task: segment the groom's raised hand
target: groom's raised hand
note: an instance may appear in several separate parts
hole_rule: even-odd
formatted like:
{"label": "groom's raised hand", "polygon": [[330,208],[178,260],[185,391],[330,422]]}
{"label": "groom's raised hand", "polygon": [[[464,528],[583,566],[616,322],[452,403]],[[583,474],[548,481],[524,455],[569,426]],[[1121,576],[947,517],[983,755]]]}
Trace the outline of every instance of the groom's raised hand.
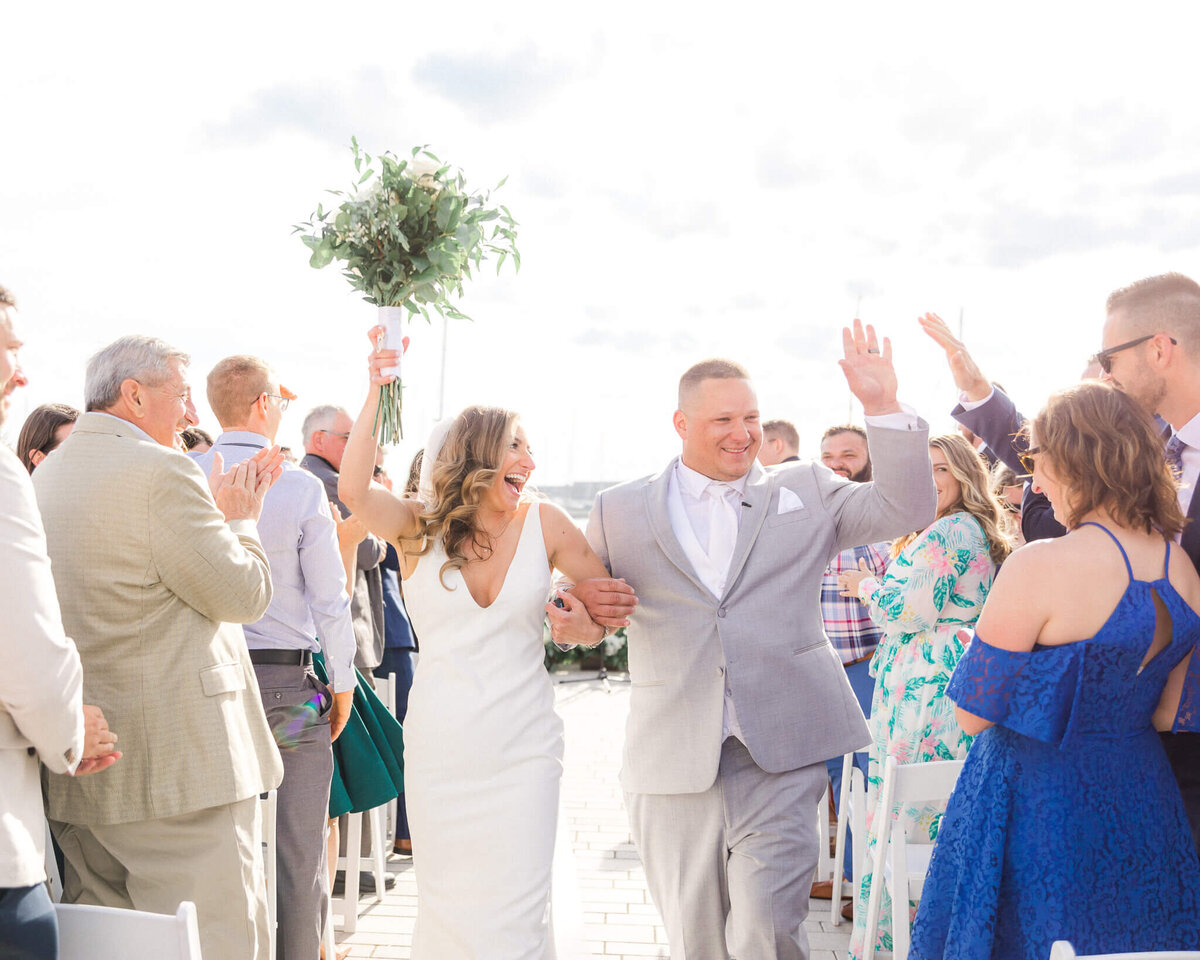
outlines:
{"label": "groom's raised hand", "polygon": [[885,337],[880,348],[874,327],[868,324],[865,328],[859,319],[854,319],[852,328],[843,328],[844,359],[838,360],[851,391],[861,403],[866,416],[877,416],[902,411],[897,399],[897,380],[893,365],[890,340]]}
{"label": "groom's raised hand", "polygon": [[584,580],[570,588],[570,592],[583,603],[593,621],[606,627],[617,628],[629,625],[628,617],[633,613],[638,602],[633,588],[622,579],[595,578]]}

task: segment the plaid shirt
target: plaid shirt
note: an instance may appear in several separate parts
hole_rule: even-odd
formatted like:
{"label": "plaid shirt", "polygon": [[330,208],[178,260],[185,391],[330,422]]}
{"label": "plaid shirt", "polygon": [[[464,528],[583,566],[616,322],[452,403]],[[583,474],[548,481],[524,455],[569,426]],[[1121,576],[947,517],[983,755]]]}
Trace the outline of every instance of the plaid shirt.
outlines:
{"label": "plaid shirt", "polygon": [[878,543],[844,550],[836,556],[825,571],[822,581],[820,601],[825,630],[844,665],[873,654],[882,632],[871,619],[866,604],[856,598],[845,598],[840,595],[837,582],[839,573],[858,569],[859,558],[863,559],[872,575],[881,580],[888,564],[889,543]]}

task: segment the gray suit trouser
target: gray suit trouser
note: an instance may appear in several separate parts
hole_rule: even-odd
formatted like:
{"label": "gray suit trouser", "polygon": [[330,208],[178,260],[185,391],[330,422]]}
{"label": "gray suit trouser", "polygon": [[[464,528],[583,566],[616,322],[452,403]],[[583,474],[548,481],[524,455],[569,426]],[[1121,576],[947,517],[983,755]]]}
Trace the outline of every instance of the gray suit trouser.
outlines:
{"label": "gray suit trouser", "polygon": [[319,953],[329,893],[326,834],[333,761],[328,710],[319,715],[304,707],[322,688],[311,669],[298,666],[255,664],[265,714],[275,736],[283,760],[284,776],[277,795],[276,867],[277,871],[277,960],[316,960]]}
{"label": "gray suit trouser", "polygon": [[625,794],[633,836],[642,859],[650,893],[663,918],[674,960],[806,960],[809,950],[803,922],[808,912],[809,892],[817,862],[816,807],[828,778],[824,762],[775,775],[757,767],[743,743],[731,736],[723,745],[717,779],[706,792],[690,794]]}

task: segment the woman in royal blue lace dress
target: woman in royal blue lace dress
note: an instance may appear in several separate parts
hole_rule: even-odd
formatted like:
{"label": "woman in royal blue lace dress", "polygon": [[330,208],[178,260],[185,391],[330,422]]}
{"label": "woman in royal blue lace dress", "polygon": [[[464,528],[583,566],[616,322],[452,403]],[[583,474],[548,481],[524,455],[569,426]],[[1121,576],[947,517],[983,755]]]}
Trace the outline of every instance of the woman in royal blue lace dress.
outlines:
{"label": "woman in royal blue lace dress", "polygon": [[964,731],[978,734],[943,819],[913,931],[912,955],[924,960],[1045,959],[1054,940],[1069,940],[1080,954],[1200,948],[1200,870],[1178,789],[1154,728],[1169,729],[1195,692],[1200,670],[1186,671],[1200,632],[1200,580],[1183,551],[1169,543],[1185,523],[1156,427],[1130,399],[1107,384],[1087,381],[1054,396],[1032,424],[1031,451],[1034,487],[1045,492],[1069,535],[1028,545],[1005,562],[977,624],[977,631],[947,688]]}

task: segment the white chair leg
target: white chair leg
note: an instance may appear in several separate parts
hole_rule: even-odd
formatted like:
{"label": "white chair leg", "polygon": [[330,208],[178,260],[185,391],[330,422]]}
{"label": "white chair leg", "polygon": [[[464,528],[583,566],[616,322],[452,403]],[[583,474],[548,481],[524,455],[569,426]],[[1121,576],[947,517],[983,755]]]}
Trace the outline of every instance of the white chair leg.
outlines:
{"label": "white chair leg", "polygon": [[373,869],[376,887],[376,902],[382,902],[385,895],[386,868],[385,864],[386,854],[386,826],[385,821],[386,805],[381,805],[368,811],[367,815],[371,842]]}
{"label": "white chair leg", "polygon": [[890,874],[887,887],[892,899],[892,922],[893,960],[907,960],[909,951],[910,934],[908,866],[904,827],[898,822],[893,825],[889,848]]}
{"label": "white chair leg", "polygon": [[834,864],[832,887],[830,921],[835,926],[839,926],[842,919],[841,908],[843,877],[841,866],[844,860],[847,827],[851,812],[851,805],[849,801],[850,789],[850,772],[853,768],[853,754],[847,754],[843,757],[842,774],[838,804],[838,819],[835,843]]}
{"label": "white chair leg", "polygon": [[[864,960],[874,960],[875,948],[882,905],[882,891],[886,882],[884,876],[886,857],[892,826],[891,810],[894,787],[894,774],[890,776],[886,773],[875,810],[874,823],[877,833],[877,840],[872,859],[872,881],[868,897],[867,914],[865,918]],[[893,765],[895,761],[889,758],[889,765]]]}
{"label": "white chair leg", "polygon": [[852,875],[856,895],[861,886],[866,860],[866,789],[865,778],[861,770],[855,767],[851,769],[850,780],[851,784],[850,803],[851,808],[850,829],[853,837],[862,837],[862,843],[854,842],[851,856],[852,862]]}
{"label": "white chair leg", "polygon": [[[388,803],[389,827],[386,837],[386,849],[384,854],[385,858],[394,847],[395,842],[398,837],[399,801],[398,797]],[[395,717],[397,700],[396,685],[396,673],[387,674],[386,701],[389,713]]]}
{"label": "white chair leg", "polygon": [[336,947],[334,933],[333,897],[331,895],[327,902],[326,918],[322,941],[324,948],[324,955],[327,960],[335,960],[336,956]]}
{"label": "white chair leg", "polygon": [[268,913],[268,944],[270,960],[275,960],[277,949],[277,849],[276,845],[277,825],[277,790],[271,790],[260,798],[262,817],[262,842],[264,850],[264,867]]}
{"label": "white chair leg", "polygon": [[347,817],[346,840],[346,856],[337,858],[339,867],[344,870],[344,891],[343,930],[347,933],[354,933],[357,928],[359,901],[362,817],[362,813],[350,813]]}
{"label": "white chair leg", "polygon": [[47,822],[45,826],[45,844],[44,867],[46,872],[48,892],[52,901],[56,903],[61,902],[63,891],[63,883],[59,873],[57,862],[54,853],[54,849],[51,831]]}

